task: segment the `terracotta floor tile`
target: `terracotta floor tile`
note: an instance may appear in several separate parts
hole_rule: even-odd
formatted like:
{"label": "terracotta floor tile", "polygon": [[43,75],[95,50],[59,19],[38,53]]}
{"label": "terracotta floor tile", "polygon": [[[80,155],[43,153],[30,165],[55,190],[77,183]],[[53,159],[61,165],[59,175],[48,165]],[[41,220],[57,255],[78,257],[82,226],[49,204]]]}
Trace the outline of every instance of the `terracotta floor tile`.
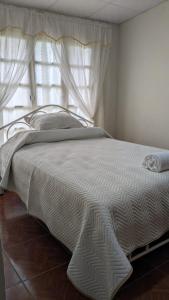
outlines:
{"label": "terracotta floor tile", "polygon": [[5,255],[3,256],[4,266],[5,282],[6,289],[7,288],[11,287],[19,283],[20,281],[20,279],[14,269],[6,256]]}
{"label": "terracotta floor tile", "polygon": [[24,286],[23,284],[19,284],[19,285],[13,287],[6,290],[6,300],[33,300],[33,298],[32,297]]}
{"label": "terracotta floor tile", "polygon": [[36,300],[52,300],[56,299],[63,300],[88,300],[88,298],[84,296],[79,292],[74,287],[70,282],[66,274],[67,267],[66,266],[62,266],[40,276],[36,278],[29,281],[26,281],[25,284],[28,289],[32,295],[33,295]]}
{"label": "terracotta floor tile", "polygon": [[21,278],[24,280],[34,277],[56,266],[62,265],[68,263],[70,258],[66,252],[54,238],[50,235],[45,235],[47,236],[40,237],[32,241],[20,244],[14,247],[7,248],[7,254],[12,264]]}
{"label": "terracotta floor tile", "polygon": [[5,221],[10,220],[19,216],[23,216],[23,215],[27,214],[25,205],[23,203],[18,197],[16,194],[12,193],[6,193],[5,195],[1,196],[0,197],[0,224]]}
{"label": "terracotta floor tile", "polygon": [[7,220],[0,226],[2,242],[5,248],[14,246],[15,245],[26,241],[35,239],[38,237],[46,234],[46,230],[39,224],[36,221],[33,217],[26,215],[22,216],[19,216],[11,218]]}

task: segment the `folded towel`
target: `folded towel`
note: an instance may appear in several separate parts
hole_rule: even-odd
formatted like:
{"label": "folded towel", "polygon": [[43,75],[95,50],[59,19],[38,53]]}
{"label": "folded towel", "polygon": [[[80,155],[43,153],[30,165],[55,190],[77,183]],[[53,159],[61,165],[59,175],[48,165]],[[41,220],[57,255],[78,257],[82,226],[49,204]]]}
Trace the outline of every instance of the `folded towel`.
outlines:
{"label": "folded towel", "polygon": [[162,172],[168,170],[169,170],[169,151],[164,151],[166,152],[160,152],[151,154],[146,156],[143,162],[143,166],[147,169],[154,172]]}

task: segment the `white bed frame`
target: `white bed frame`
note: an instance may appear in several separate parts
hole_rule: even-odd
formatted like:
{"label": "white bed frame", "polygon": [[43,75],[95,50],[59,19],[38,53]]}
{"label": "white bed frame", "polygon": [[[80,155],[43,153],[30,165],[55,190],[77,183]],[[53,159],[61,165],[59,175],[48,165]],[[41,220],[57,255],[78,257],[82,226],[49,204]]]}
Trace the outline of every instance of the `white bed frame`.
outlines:
{"label": "white bed frame", "polygon": [[[35,114],[42,113],[46,113],[44,110],[48,108],[57,108],[60,110],[58,111],[66,112],[70,114],[80,120],[84,123],[86,127],[91,126],[93,126],[93,122],[92,122],[81,116],[75,113],[70,110],[59,105],[50,104],[52,105],[47,105],[39,107],[28,113],[5,125],[0,128],[0,131],[6,129],[7,129],[6,134],[8,139],[10,129],[14,126],[14,125],[19,124],[25,125],[29,127],[31,126],[26,122],[27,118],[32,118]],[[128,254],[128,259],[132,262],[144,256],[149,253],[166,244],[169,242],[169,232],[168,234],[167,232],[163,237],[149,244],[134,251],[129,255]],[[166,238],[167,233],[168,235]]]}
{"label": "white bed frame", "polygon": [[64,107],[59,105],[51,104],[52,105],[47,105],[41,106],[26,114],[7,124],[1,127],[0,126],[0,131],[6,129],[7,129],[6,136],[7,134],[7,140],[9,137],[9,132],[12,127],[17,124],[21,124],[25,126],[25,125],[31,128],[31,126],[26,122],[27,118],[31,118],[30,119],[35,115],[39,113],[48,113],[44,110],[48,108],[53,108],[58,109],[58,111],[62,112],[66,112],[75,117],[84,123],[86,127],[91,126],[93,126],[93,122],[91,122],[91,121],[68,109]]}

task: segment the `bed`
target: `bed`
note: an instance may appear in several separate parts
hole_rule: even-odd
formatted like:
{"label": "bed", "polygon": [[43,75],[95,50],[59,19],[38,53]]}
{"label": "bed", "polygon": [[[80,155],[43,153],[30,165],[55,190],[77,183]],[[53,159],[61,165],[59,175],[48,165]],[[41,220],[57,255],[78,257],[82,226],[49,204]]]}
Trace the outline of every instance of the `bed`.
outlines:
{"label": "bed", "polygon": [[[111,138],[103,129],[92,127],[86,128],[80,128],[34,131],[29,130],[17,134],[1,147],[0,153],[1,187],[5,189],[16,191],[26,206],[30,214],[42,220],[47,226],[52,234],[59,240],[73,253],[68,267],[67,274],[72,283],[84,294],[92,299],[101,300],[109,300],[113,298],[118,290],[130,276],[132,272],[130,261],[134,250],[146,246],[147,251],[150,243],[158,239],[169,230],[169,171],[158,173],[149,172],[142,167],[142,161],[147,154],[156,152],[157,148],[129,143]],[[157,151],[165,151],[161,149]]]}

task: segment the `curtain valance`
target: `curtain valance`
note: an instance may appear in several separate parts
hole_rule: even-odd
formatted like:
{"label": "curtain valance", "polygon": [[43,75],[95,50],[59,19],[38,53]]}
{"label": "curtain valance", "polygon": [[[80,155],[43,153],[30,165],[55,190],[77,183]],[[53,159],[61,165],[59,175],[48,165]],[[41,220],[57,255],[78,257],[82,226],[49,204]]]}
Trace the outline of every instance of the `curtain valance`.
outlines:
{"label": "curtain valance", "polygon": [[67,38],[71,38],[84,44],[95,43],[100,43],[107,46],[111,46],[112,40],[112,26],[108,24],[76,18],[59,15],[55,13],[51,13],[43,11],[38,11],[33,9],[23,8],[17,7],[12,5],[0,4],[0,32],[8,28],[12,28],[21,29],[23,33],[33,36],[41,34],[45,34],[49,37],[56,39]]}

